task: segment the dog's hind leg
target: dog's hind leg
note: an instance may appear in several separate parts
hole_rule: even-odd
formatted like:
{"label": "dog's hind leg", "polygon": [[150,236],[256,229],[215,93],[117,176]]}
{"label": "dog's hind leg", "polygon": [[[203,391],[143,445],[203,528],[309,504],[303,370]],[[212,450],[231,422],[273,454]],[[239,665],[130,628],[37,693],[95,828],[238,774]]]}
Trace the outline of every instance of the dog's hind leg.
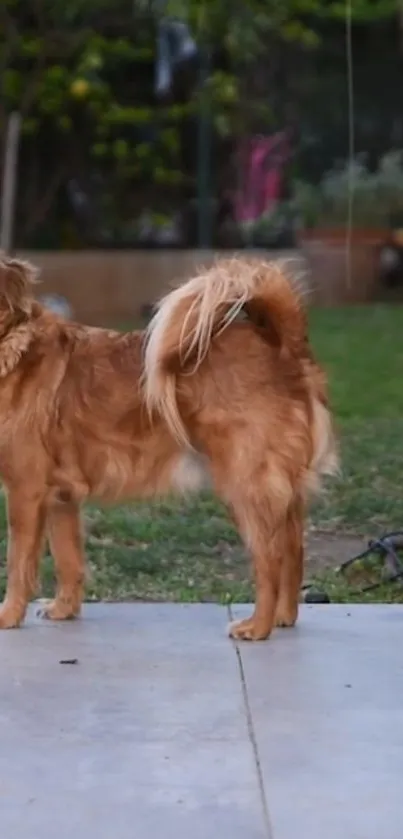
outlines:
{"label": "dog's hind leg", "polygon": [[8,534],[7,563],[8,579],[5,599],[0,609],[0,628],[11,628],[19,626],[25,616],[28,602],[36,588],[39,563],[44,540],[46,510],[43,497],[36,495],[29,495],[19,488],[9,490],[7,499],[8,517]]}
{"label": "dog's hind leg", "polygon": [[302,583],[304,551],[303,540],[304,512],[304,504],[302,499],[297,498],[291,506],[288,514],[285,551],[281,568],[279,594],[275,616],[275,626],[290,627],[294,625],[298,616],[300,589]]}
{"label": "dog's hind leg", "polygon": [[54,502],[47,512],[47,525],[50,548],[55,562],[57,586],[55,599],[45,606],[41,611],[42,616],[54,620],[63,620],[77,617],[80,612],[83,596],[83,590],[85,578],[85,559],[82,538],[79,506],[72,500]]}
{"label": "dog's hind leg", "polygon": [[287,461],[260,442],[257,448],[255,438],[250,437],[245,441],[239,441],[236,447],[232,441],[227,447],[222,441],[220,453],[212,454],[212,465],[216,490],[219,496],[227,503],[236,522],[241,536],[252,557],[256,589],[255,608],[250,618],[232,623],[229,628],[229,633],[234,639],[263,640],[269,636],[275,623],[277,606],[281,585],[283,563],[289,544],[289,512],[294,501],[294,480]]}
{"label": "dog's hind leg", "polygon": [[285,521],[278,520],[274,525],[269,500],[265,498],[259,502],[249,505],[243,501],[234,511],[240,533],[251,554],[254,570],[256,591],[254,612],[250,618],[231,623],[229,629],[230,636],[236,639],[251,640],[262,640],[267,638],[270,634],[274,625],[276,609],[280,585],[281,565],[284,554],[286,539],[286,530]]}

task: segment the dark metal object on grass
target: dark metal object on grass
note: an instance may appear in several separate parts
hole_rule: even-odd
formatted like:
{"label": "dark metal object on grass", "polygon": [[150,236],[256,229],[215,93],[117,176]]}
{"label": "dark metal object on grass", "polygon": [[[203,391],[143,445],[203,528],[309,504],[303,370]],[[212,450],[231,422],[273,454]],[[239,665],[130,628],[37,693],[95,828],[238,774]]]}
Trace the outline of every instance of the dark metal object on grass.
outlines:
{"label": "dark metal object on grass", "polygon": [[308,588],[304,597],[304,602],[308,604],[330,604],[330,597],[326,592]]}
{"label": "dark metal object on grass", "polygon": [[[395,531],[384,535],[378,539],[368,541],[368,546],[365,550],[343,562],[337,569],[337,573],[343,574],[352,566],[356,563],[374,554],[378,554],[383,561],[383,567],[381,571],[381,578],[376,582],[364,586],[351,592],[353,596],[364,594],[377,589],[386,583],[396,582],[403,579],[403,558],[399,555],[398,550],[403,551],[403,531]],[[304,603],[330,603],[331,601],[329,596],[326,592],[313,589],[309,584],[302,587],[302,591],[305,591],[304,598]]]}
{"label": "dark metal object on grass", "polygon": [[368,541],[368,548],[359,554],[347,560],[339,566],[338,572],[342,574],[355,563],[373,554],[378,554],[383,560],[383,567],[384,573],[379,581],[365,586],[353,593],[365,593],[377,589],[385,583],[395,582],[403,578],[403,561],[397,552],[403,549],[403,531],[396,531],[384,535],[377,539]]}

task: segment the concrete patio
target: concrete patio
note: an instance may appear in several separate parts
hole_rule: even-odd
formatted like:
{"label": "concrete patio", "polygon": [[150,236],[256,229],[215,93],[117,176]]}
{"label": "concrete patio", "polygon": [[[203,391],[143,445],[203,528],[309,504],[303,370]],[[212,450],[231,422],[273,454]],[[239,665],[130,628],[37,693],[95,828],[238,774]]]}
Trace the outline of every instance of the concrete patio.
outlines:
{"label": "concrete patio", "polygon": [[[403,822],[403,606],[304,606],[297,630],[276,630],[270,642],[236,647],[225,635],[228,610],[214,605],[87,605],[81,622],[59,625],[41,622],[32,610],[24,629],[0,634],[1,679],[0,696],[0,830],[4,839],[145,839],[338,839],[401,839]],[[248,607],[235,608],[235,617],[246,612]]]}

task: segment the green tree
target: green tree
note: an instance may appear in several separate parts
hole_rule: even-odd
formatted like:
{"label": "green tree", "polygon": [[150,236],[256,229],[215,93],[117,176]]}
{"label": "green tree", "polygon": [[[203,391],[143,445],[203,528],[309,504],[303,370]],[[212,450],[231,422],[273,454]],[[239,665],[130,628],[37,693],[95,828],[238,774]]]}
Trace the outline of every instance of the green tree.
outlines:
{"label": "green tree", "polygon": [[[329,0],[234,0],[166,0],[166,4],[144,0],[39,0],[2,0],[0,9],[0,149],[3,153],[7,116],[15,109],[22,114],[21,171],[18,218],[19,242],[29,242],[60,198],[61,186],[74,176],[86,183],[91,172],[98,173],[100,213],[109,226],[121,227],[122,219],[132,219],[144,202],[145,193],[163,196],[167,208],[192,187],[183,171],[181,152],[181,125],[199,109],[203,95],[208,98],[217,133],[225,139],[252,126],[271,125],[274,110],[266,94],[277,86],[271,75],[279,57],[298,50],[308,53],[318,46],[323,25],[329,20],[342,21],[346,13],[346,3]],[[181,103],[157,103],[153,91],[157,23],[161,14],[175,16],[187,22],[200,48],[209,50],[214,58],[206,84]],[[360,24],[396,16],[401,5],[394,0],[351,0],[353,20]],[[109,183],[109,190],[101,188],[104,181]]]}
{"label": "green tree", "polygon": [[86,178],[86,174],[95,168],[100,178],[113,178],[113,194],[102,211],[106,217],[114,217],[114,205],[125,205],[128,184],[153,188],[176,188],[181,182],[177,126],[186,112],[186,106],[177,105],[160,109],[158,114],[159,132],[153,140],[149,140],[156,114],[152,104],[153,68],[155,52],[155,20],[146,3],[133,4],[132,0],[118,0],[113,5],[102,0],[77,0],[67,3],[56,0],[37,0],[30,7],[22,0],[3,0],[0,11],[0,145],[4,149],[7,115],[17,109],[22,117],[22,152],[23,190],[20,195],[18,227],[21,241],[29,240],[48,214],[61,185],[70,177]]}

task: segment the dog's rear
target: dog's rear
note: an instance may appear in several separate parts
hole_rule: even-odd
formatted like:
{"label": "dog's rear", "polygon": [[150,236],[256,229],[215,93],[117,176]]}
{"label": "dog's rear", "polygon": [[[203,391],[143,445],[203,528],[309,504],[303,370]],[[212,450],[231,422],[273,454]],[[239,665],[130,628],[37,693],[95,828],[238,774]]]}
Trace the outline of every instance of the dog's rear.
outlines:
{"label": "dog's rear", "polygon": [[[193,448],[205,455],[210,465],[216,491],[230,508],[243,538],[253,555],[257,590],[255,615],[231,628],[232,635],[242,638],[262,638],[268,635],[273,625],[291,625],[296,621],[302,570],[303,515],[307,495],[318,488],[321,476],[336,471],[337,459],[324,377],[312,356],[307,339],[305,314],[297,293],[280,265],[235,259],[220,262],[166,297],[149,327],[144,376],[145,397],[149,410],[163,416],[172,434],[184,450]],[[247,321],[237,322],[242,313]]]}
{"label": "dog's rear", "polygon": [[337,457],[330,413],[328,408],[325,376],[313,358],[307,338],[306,316],[298,294],[280,263],[267,264],[251,260],[234,259],[219,262],[209,271],[201,274],[165,297],[150,324],[148,330],[144,377],[145,398],[150,411],[155,410],[163,415],[172,434],[183,447],[192,447],[188,431],[178,409],[178,386],[183,388],[183,377],[195,376],[216,339],[244,312],[256,334],[271,347],[280,370],[301,373],[305,383],[311,414],[311,448],[307,486],[317,485],[321,475],[332,474],[337,470]]}

